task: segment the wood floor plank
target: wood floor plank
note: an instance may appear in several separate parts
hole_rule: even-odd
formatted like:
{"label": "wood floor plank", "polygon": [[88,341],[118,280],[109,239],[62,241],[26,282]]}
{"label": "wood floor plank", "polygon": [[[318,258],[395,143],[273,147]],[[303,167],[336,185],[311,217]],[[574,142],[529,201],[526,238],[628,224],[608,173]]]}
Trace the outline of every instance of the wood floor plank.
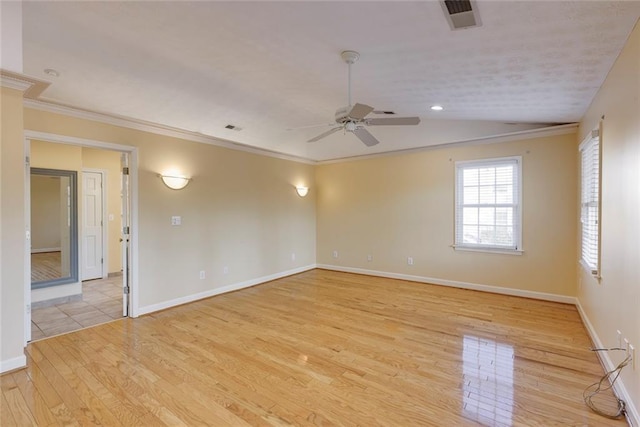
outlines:
{"label": "wood floor plank", "polygon": [[440,425],[473,426],[625,425],[623,420],[608,420],[590,411],[582,401],[582,390],[604,374],[576,309],[571,305],[353,274],[315,270],[134,319],[126,319],[30,344],[27,349],[28,365],[25,370],[0,377],[2,425],[101,425],[330,426],[419,426]]}
{"label": "wood floor plank", "polygon": [[45,426],[57,424],[57,420],[27,374],[26,370],[21,370],[14,373],[12,376],[24,399],[31,413],[36,421],[37,425],[45,425]]}
{"label": "wood floor plank", "polygon": [[10,406],[6,399],[4,391],[0,392],[0,425],[5,426],[10,426],[17,425],[16,421],[12,414]]}
{"label": "wood floor plank", "polygon": [[28,405],[25,401],[19,389],[16,387],[3,393],[3,395],[6,400],[8,406],[17,425],[26,426],[30,425],[34,426],[38,425]]}

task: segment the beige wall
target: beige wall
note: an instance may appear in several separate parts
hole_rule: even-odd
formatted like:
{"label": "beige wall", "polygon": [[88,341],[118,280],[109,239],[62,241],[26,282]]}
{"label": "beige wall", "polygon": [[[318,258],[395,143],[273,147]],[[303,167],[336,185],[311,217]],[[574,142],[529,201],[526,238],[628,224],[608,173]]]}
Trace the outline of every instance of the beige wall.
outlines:
{"label": "beige wall", "polygon": [[[261,156],[204,144],[191,142],[25,108],[25,129],[135,146],[139,148],[139,290],[140,306],[144,307],[305,266],[315,264],[315,225],[314,166]],[[194,177],[185,189],[177,191],[166,188],[156,174],[175,168]],[[301,182],[313,188],[307,198],[299,198],[293,187]],[[172,215],[182,215],[182,226],[172,227],[170,221]],[[206,279],[199,280],[200,270],[205,270]],[[228,274],[223,274],[224,266],[228,267]],[[295,262],[290,256],[296,254]]]}
{"label": "beige wall", "polygon": [[[576,291],[576,184],[577,168],[575,134],[511,142],[434,150],[417,153],[322,165],[317,168],[318,204],[317,218],[318,263],[477,284],[572,296]],[[456,251],[452,248],[454,232],[454,161],[500,157],[505,156],[523,156],[523,256]],[[414,266],[406,265],[409,256],[414,258]],[[331,253],[338,250],[339,257],[335,260]],[[373,256],[372,262],[366,261],[369,254]]]}
{"label": "beige wall", "polygon": [[32,252],[36,252],[44,250],[60,250],[61,246],[61,232],[60,227],[61,209],[60,186],[60,178],[37,175],[32,175],[30,183],[31,197],[31,248]]}
{"label": "beige wall", "polygon": [[[617,345],[616,330],[620,330],[636,347],[636,358],[640,356],[640,143],[640,24],[636,24],[634,31],[580,124],[580,141],[592,129],[597,128],[602,115],[602,166],[601,271],[602,280],[598,283],[584,268],[579,268],[579,300],[604,346],[612,347]],[[621,378],[635,406],[636,414],[640,409],[640,361],[636,361],[635,371],[629,367],[623,370]],[[619,361],[620,355],[613,355],[614,363]]]}
{"label": "beige wall", "polygon": [[102,185],[106,190],[107,218],[104,218],[104,223],[107,227],[108,263],[108,273],[118,273],[122,270],[121,247],[120,239],[121,235],[121,188],[120,153],[113,151],[82,147],[82,167],[103,170],[106,172],[106,182]]}
{"label": "beige wall", "polygon": [[0,288],[0,361],[3,369],[23,359],[25,291],[25,258],[26,254],[25,233],[26,228],[25,203],[25,181],[22,92],[2,87],[0,91],[0,247],[0,275],[1,279]]}
{"label": "beige wall", "polygon": [[30,145],[31,167],[75,171],[79,178],[82,167],[82,152],[80,147],[51,143],[42,141],[32,140]]}

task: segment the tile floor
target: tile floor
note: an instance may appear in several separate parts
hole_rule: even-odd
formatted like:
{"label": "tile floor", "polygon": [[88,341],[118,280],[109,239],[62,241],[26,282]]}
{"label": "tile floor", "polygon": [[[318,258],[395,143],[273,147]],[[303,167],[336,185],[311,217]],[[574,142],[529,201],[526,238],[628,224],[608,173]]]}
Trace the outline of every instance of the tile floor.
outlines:
{"label": "tile floor", "polygon": [[32,313],[32,341],[72,331],[122,318],[122,276],[118,276],[110,278],[94,280],[83,282],[83,291],[82,300],[40,308],[33,308]]}

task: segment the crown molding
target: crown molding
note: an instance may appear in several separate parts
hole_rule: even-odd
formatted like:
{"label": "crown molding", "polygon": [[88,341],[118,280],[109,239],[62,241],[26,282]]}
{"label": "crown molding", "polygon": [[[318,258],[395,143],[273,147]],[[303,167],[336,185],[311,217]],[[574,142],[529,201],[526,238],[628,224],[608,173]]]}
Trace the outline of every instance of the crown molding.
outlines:
{"label": "crown molding", "polygon": [[443,143],[420,147],[366,155],[346,157],[337,159],[318,161],[315,163],[320,165],[338,163],[382,157],[423,152],[425,151],[466,146],[488,144],[507,142],[512,142],[527,139],[570,134],[576,133],[579,125],[578,123],[569,123],[560,125],[501,134]]}
{"label": "crown molding", "polygon": [[190,141],[197,142],[274,158],[308,164],[316,164],[316,161],[271,150],[253,147],[248,145],[177,128],[137,119],[117,115],[102,113],[38,99],[25,99],[23,107],[102,123],[131,129]]}
{"label": "crown molding", "polygon": [[18,90],[22,92],[25,98],[38,98],[42,92],[48,88],[51,83],[46,81],[42,80],[22,74],[9,71],[8,70],[0,69],[0,83],[2,87]]}

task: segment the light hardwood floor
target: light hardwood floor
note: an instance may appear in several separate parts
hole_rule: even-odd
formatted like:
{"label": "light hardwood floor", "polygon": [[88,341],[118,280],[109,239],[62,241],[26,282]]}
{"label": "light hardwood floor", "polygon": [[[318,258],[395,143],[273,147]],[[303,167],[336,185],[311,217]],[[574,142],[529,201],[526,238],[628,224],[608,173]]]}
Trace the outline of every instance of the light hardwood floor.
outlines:
{"label": "light hardwood floor", "polygon": [[35,282],[58,279],[62,277],[62,268],[61,251],[53,251],[55,252],[33,253],[31,255],[31,281]]}
{"label": "light hardwood floor", "polygon": [[1,425],[153,425],[270,426],[294,425],[397,426],[488,426],[625,425],[593,414],[582,402],[582,390],[603,374],[576,309],[569,305],[351,274],[314,270],[298,275],[134,319],[126,319],[33,343],[28,346],[28,368],[2,376]]}

